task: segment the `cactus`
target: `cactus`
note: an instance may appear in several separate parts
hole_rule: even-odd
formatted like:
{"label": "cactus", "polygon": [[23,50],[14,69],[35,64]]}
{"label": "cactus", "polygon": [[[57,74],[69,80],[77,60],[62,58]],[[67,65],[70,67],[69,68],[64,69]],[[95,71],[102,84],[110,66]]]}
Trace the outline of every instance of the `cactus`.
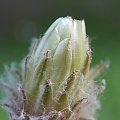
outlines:
{"label": "cactus", "polygon": [[6,109],[9,114],[9,118],[12,120],[95,120],[95,112],[100,106],[97,96],[104,91],[105,87],[105,82],[104,80],[96,85],[95,81],[94,81],[99,74],[106,66],[105,64],[100,64],[95,67],[90,69],[91,57],[91,51],[89,43],[89,38],[86,34],[85,25],[84,21],[74,20],[70,17],[61,18],[61,17],[54,22],[47,31],[42,38],[38,39],[34,38],[31,46],[30,51],[26,58],[19,64],[12,63],[10,67],[5,66],[5,75],[1,76],[0,81],[0,86],[4,89],[5,96],[3,100],[1,100],[1,106]]}

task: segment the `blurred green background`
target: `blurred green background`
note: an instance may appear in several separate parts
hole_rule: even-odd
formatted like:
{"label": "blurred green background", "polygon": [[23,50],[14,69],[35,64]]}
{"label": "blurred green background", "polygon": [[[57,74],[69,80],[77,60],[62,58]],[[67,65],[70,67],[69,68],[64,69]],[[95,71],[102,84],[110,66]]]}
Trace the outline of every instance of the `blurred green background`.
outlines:
{"label": "blurred green background", "polygon": [[[51,23],[59,17],[64,16],[71,16],[77,19],[84,19],[86,22],[87,33],[90,37],[92,41],[91,47],[92,45],[93,54],[92,65],[94,65],[105,59],[109,59],[111,63],[110,68],[103,74],[101,78],[105,78],[107,82],[107,86],[104,95],[100,97],[102,106],[97,115],[97,120],[120,120],[120,79],[119,81],[120,75],[119,71],[120,63],[120,0],[0,0],[0,74],[2,73],[4,64],[9,64],[13,61],[20,62],[23,57],[25,57],[28,52],[30,43],[33,37],[38,37],[45,32]],[[0,108],[0,120],[8,120],[5,112]]]}

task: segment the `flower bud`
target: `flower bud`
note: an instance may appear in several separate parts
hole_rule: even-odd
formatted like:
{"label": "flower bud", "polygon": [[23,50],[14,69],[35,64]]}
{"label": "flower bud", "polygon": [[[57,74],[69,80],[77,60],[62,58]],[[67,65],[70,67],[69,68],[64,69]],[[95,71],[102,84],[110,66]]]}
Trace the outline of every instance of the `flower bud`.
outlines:
{"label": "flower bud", "polygon": [[[60,18],[55,21],[50,27],[42,38],[37,46],[37,47],[33,54],[32,52],[27,68],[32,70],[30,75],[28,72],[28,76],[33,76],[31,79],[35,79],[34,78],[36,79],[32,81],[32,80],[25,81],[25,84],[27,81],[29,85],[30,84],[29,81],[33,82],[32,85],[32,86],[37,83],[37,79],[41,80],[40,81],[40,83],[45,79],[51,79],[53,83],[56,82],[56,84],[61,82],[65,79],[75,70],[82,72],[82,70],[86,57],[87,53],[89,49],[88,42],[86,39],[86,34],[84,21],[74,20],[70,17],[66,17],[64,18]],[[46,66],[44,66],[44,70],[45,71],[39,72],[43,69],[42,64],[46,62]],[[43,74],[42,77],[39,78],[40,74]]]}
{"label": "flower bud", "polygon": [[[66,120],[87,119],[93,119],[93,113],[90,112],[90,118],[85,118],[87,115],[85,111],[90,111],[86,108],[90,108],[94,103],[98,104],[96,97],[97,93],[95,92],[94,83],[89,81],[93,80],[104,67],[103,63],[101,64],[90,72],[89,73],[89,68],[91,60],[91,51],[89,47],[89,41],[87,36],[86,38],[86,32],[84,20],[81,21],[72,19],[71,17],[64,17],[66,18],[61,17],[54,22],[49,28],[42,38],[38,39],[34,39],[32,45],[29,55],[26,57],[24,70],[22,69],[16,72],[20,76],[19,87],[19,92],[15,91],[16,86],[13,90],[9,85],[7,86],[11,93],[10,97],[12,101],[9,107],[12,111],[11,116],[14,116],[14,119],[18,120],[25,119],[35,120],[39,119],[44,120],[62,120],[62,119]],[[12,77],[17,80],[16,76],[10,72]],[[87,104],[88,99],[91,99],[91,104]],[[91,97],[86,95],[91,94]],[[92,101],[93,97],[95,102]],[[17,103],[17,108],[16,106]]]}
{"label": "flower bud", "polygon": [[[66,17],[64,18],[60,18],[55,21],[49,28],[42,38],[36,42],[36,43],[33,47],[29,56],[30,56],[26,63],[26,70],[24,83],[23,85],[29,100],[30,105],[27,106],[28,112],[34,105],[34,110],[35,114],[41,107],[42,102],[40,101],[43,101],[44,105],[51,108],[53,107],[57,110],[61,110],[66,106],[67,108],[68,102],[67,100],[69,96],[64,93],[67,92],[69,93],[71,97],[70,104],[75,104],[76,101],[80,99],[80,94],[79,85],[81,76],[85,75],[86,71],[89,69],[90,59],[90,54],[88,54],[89,48],[88,39],[86,38],[86,34],[85,25],[84,21],[74,20],[70,17]],[[50,85],[45,85],[45,81],[49,81]],[[50,98],[45,98],[48,94],[52,94]],[[65,105],[62,107],[57,103],[61,103]],[[45,92],[48,87],[50,93]],[[73,99],[75,96],[76,95],[76,99]],[[49,103],[46,99],[49,99]]]}

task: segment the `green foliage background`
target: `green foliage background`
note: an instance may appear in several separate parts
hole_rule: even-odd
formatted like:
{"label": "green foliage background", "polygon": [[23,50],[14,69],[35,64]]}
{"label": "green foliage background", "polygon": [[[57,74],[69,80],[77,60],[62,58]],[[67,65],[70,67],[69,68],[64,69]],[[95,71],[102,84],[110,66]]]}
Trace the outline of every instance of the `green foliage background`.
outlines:
{"label": "green foliage background", "polygon": [[[20,62],[23,57],[25,57],[28,52],[28,47],[29,49],[30,42],[33,37],[38,37],[45,32],[51,23],[59,17],[64,16],[71,16],[77,19],[85,19],[87,29],[87,33],[90,37],[92,41],[91,45],[92,47],[93,53],[92,66],[96,64],[105,59],[109,59],[111,63],[110,68],[103,74],[101,78],[105,78],[107,82],[106,92],[100,97],[102,106],[97,115],[98,120],[120,120],[120,79],[119,81],[120,75],[119,71],[120,63],[120,13],[119,15],[120,9],[120,0],[32,0],[0,0],[0,75],[3,71],[3,64],[9,64],[13,61]],[[6,113],[0,108],[0,120],[8,120]],[[0,93],[1,97],[2,95],[1,91]]]}

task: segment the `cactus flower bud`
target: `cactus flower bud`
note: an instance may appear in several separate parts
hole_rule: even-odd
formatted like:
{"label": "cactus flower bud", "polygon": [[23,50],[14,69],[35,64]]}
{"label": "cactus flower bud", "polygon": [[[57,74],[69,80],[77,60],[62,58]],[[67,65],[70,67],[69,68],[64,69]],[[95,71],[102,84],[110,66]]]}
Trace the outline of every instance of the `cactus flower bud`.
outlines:
{"label": "cactus flower bud", "polygon": [[[49,28],[42,38],[38,39],[34,39],[29,55],[26,57],[24,66],[18,69],[13,66],[12,65],[11,69],[7,68],[6,69],[8,77],[3,79],[10,79],[10,85],[6,84],[8,83],[1,82],[2,85],[7,88],[6,93],[10,93],[9,96],[10,100],[7,104],[3,103],[3,107],[7,108],[7,109],[11,115],[12,120],[43,120],[71,120],[94,119],[94,113],[95,109],[99,106],[99,102],[97,101],[96,97],[99,92],[95,90],[101,85],[95,85],[92,79],[96,77],[96,76],[105,66],[102,64],[99,65],[94,69],[90,72],[89,68],[91,60],[91,51],[89,45],[89,40],[86,36],[86,32],[84,20],[80,21],[78,20],[74,20],[70,17],[61,18],[61,17],[54,22]],[[15,83],[11,83],[15,80],[13,79],[17,79]],[[98,72],[96,73],[96,69]]]}

